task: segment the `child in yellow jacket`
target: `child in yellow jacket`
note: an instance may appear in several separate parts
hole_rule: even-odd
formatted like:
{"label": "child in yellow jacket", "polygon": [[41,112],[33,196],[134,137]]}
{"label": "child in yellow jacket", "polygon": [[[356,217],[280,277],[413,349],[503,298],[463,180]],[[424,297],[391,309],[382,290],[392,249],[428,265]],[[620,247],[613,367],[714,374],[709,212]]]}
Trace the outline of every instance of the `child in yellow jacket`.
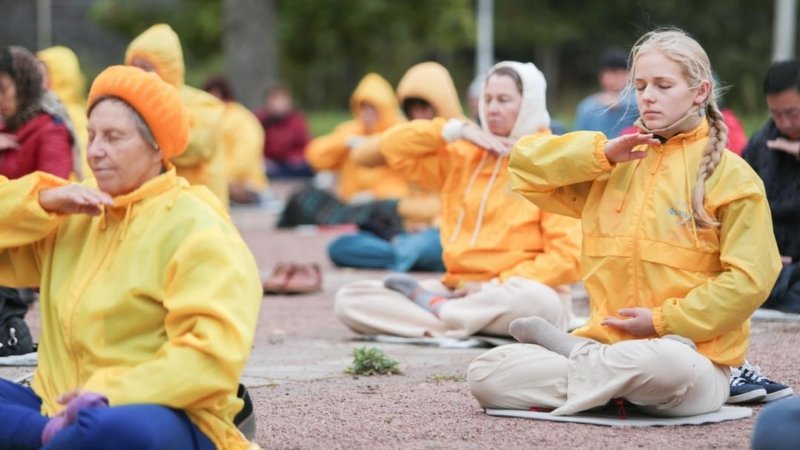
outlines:
{"label": "child in yellow jacket", "polygon": [[729,397],[729,366],[743,363],[749,340],[749,316],[765,299],[777,276],[780,262],[762,182],[743,160],[725,150],[728,132],[718,108],[709,58],[698,43],[680,30],[658,30],[645,34],[631,50],[629,84],[636,92],[639,133],[609,140],[600,132],[576,132],[557,137],[538,134],[522,138],[513,150],[510,166],[515,190],[545,210],[581,218],[583,226],[582,271],[591,302],[589,322],[569,335],[536,318],[513,321],[510,332],[520,343],[496,348],[474,360],[467,375],[471,392],[484,407],[527,409],[531,407],[555,408],[553,414],[568,415],[606,404],[610,399],[623,398],[653,414],[679,416],[707,413],[719,409]]}
{"label": "child in yellow jacket", "polygon": [[442,280],[428,280],[418,284],[408,276],[393,275],[383,281],[361,281],[344,287],[336,294],[335,313],[346,325],[357,333],[381,333],[412,337],[441,336],[465,337],[478,333],[506,335],[511,319],[534,315],[543,317],[557,327],[565,328],[568,318],[555,287],[578,281],[579,225],[577,220],[541,211],[511,190],[508,169],[508,152],[514,139],[525,134],[548,130],[549,118],[545,104],[545,83],[543,75],[533,64],[507,62],[496,65],[489,73],[482,98],[483,129],[458,119],[417,120],[394,127],[382,136],[381,149],[390,165],[412,181],[426,188],[440,192],[442,202],[441,235],[446,273]]}

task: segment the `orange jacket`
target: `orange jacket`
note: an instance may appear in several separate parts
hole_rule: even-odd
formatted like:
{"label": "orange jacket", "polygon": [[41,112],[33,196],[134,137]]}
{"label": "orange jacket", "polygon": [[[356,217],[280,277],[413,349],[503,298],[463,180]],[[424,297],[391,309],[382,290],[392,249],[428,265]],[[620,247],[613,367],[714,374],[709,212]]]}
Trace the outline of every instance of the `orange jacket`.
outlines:
{"label": "orange jacket", "polygon": [[445,119],[435,119],[431,121],[418,120],[394,127],[381,138],[381,149],[391,166],[413,181],[428,189],[440,191],[442,202],[441,237],[444,250],[444,262],[447,269],[443,282],[451,288],[467,281],[489,281],[495,278],[502,280],[515,276],[536,280],[551,286],[574,282],[579,279],[580,223],[574,219],[542,211],[511,190],[507,157],[498,157],[462,139],[449,144],[441,137]]}
{"label": "orange jacket", "polygon": [[[408,185],[402,176],[390,168],[385,166],[371,168],[360,165],[354,161],[351,155],[352,140],[379,134],[393,125],[402,121],[399,115],[397,102],[392,89],[388,82],[378,75],[371,72],[363,78],[351,97],[351,108],[355,119],[341,124],[330,134],[316,138],[310,142],[306,149],[306,159],[316,171],[338,171],[338,195],[346,202],[356,195],[366,193],[378,199],[397,198],[405,196],[408,192]],[[372,130],[366,130],[363,123],[357,119],[361,102],[369,103],[377,109],[379,119],[377,125]]]}

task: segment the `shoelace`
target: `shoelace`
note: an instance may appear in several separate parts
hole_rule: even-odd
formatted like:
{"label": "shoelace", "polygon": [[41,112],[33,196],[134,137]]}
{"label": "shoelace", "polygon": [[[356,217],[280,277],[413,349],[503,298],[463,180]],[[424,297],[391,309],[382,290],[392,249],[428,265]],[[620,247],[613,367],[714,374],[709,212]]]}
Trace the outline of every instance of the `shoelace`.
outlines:
{"label": "shoelace", "polygon": [[731,380],[730,385],[734,387],[743,385],[748,383],[748,381],[741,376],[736,376]]}
{"label": "shoelace", "polygon": [[768,379],[760,373],[759,369],[755,367],[746,367],[742,369],[742,377],[749,379],[752,382],[758,384],[768,383],[772,383],[772,381]]}

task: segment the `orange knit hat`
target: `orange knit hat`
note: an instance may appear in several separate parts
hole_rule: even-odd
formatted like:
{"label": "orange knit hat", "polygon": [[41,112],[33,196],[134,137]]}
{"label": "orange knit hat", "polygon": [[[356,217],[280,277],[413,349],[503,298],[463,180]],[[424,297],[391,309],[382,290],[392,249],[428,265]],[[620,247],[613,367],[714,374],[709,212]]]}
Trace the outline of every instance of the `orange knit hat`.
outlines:
{"label": "orange knit hat", "polygon": [[99,74],[92,84],[88,99],[88,109],[90,113],[97,101],[105,97],[115,97],[124,101],[140,114],[152,133],[165,162],[180,154],[187,148],[189,136],[189,119],[177,88],[162,80],[156,73],[149,73],[135,67],[118,65],[109,67]]}

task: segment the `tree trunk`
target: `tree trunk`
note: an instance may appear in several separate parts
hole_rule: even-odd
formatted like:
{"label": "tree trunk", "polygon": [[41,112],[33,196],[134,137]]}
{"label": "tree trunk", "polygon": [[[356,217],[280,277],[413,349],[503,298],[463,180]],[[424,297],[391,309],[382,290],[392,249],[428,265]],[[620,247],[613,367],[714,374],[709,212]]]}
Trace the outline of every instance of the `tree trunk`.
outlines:
{"label": "tree trunk", "polygon": [[233,87],[237,100],[249,108],[254,109],[262,104],[265,90],[275,79],[277,71],[276,0],[224,0],[223,7],[224,20],[223,39],[226,74]]}

